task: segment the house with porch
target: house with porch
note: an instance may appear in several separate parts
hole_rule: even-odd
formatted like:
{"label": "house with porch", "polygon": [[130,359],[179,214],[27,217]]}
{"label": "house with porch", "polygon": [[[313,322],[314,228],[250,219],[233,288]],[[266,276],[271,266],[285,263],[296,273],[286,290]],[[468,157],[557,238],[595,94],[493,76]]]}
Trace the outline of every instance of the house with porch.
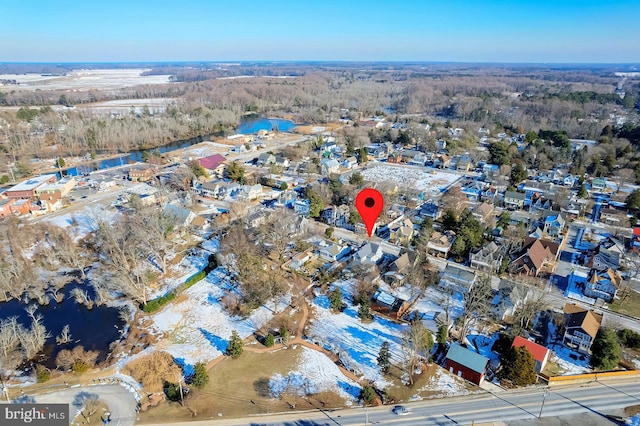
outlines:
{"label": "house with porch", "polygon": [[603,300],[608,303],[612,302],[616,295],[618,288],[622,282],[622,278],[618,271],[609,268],[603,271],[599,271],[593,268],[590,272],[590,276],[584,285],[584,294],[589,297]]}
{"label": "house with porch", "polygon": [[598,331],[602,323],[603,315],[592,310],[588,310],[575,304],[566,303],[563,309],[565,319],[565,332],[563,338],[564,345],[583,354],[591,355],[591,347]]}

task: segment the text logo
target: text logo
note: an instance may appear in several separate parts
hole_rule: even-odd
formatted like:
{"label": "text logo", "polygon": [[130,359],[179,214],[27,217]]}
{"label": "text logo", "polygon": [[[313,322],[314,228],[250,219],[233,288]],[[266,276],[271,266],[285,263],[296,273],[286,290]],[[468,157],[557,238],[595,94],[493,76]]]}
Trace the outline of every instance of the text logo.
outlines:
{"label": "text logo", "polygon": [[0,425],[7,426],[25,425],[40,426],[67,426],[69,423],[69,404],[8,404],[0,406]]}

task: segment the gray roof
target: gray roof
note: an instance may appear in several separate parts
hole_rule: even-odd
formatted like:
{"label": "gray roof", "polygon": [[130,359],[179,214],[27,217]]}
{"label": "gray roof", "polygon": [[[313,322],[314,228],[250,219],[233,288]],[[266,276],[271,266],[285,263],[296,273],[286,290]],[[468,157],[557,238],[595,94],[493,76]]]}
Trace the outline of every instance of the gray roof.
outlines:
{"label": "gray roof", "polygon": [[512,191],[506,191],[505,196],[505,198],[511,198],[519,200],[525,200],[525,194]]}
{"label": "gray roof", "polygon": [[484,373],[486,366],[489,361],[489,359],[465,348],[456,343],[452,344],[447,353],[446,358],[479,373]]}

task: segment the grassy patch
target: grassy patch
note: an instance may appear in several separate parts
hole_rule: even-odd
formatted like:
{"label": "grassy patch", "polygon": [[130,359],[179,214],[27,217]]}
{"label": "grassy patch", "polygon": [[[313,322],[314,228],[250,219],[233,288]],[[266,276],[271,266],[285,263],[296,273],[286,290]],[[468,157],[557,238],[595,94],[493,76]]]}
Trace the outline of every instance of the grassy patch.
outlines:
{"label": "grassy patch", "polygon": [[186,407],[182,407],[177,403],[164,402],[157,407],[140,414],[140,420],[136,424],[202,420],[212,418],[220,419],[296,410],[308,410],[322,406],[327,408],[344,406],[344,401],[338,396],[332,393],[324,393],[311,396],[306,399],[294,397],[283,399],[269,398],[268,393],[268,380],[276,374],[286,375],[297,367],[301,350],[300,346],[296,349],[289,349],[264,353],[245,352],[237,359],[226,358],[209,371],[210,382],[202,389],[193,388],[185,401]]}
{"label": "grassy patch", "polygon": [[[393,385],[385,389],[390,404],[400,402],[405,402],[415,397],[429,398],[443,395],[443,390],[437,389],[428,389],[420,390],[426,387],[430,380],[439,374],[450,374],[435,364],[431,364],[419,375],[414,376],[414,384],[410,387],[402,383],[401,378],[404,372],[396,366],[392,366],[388,374],[385,378],[392,381]],[[468,383],[464,383],[464,391],[471,392],[479,390],[479,388]]]}
{"label": "grassy patch", "polygon": [[620,300],[615,300],[613,303],[609,304],[609,308],[613,311],[632,316],[640,319],[640,293],[635,291],[631,291],[629,296],[621,305]]}

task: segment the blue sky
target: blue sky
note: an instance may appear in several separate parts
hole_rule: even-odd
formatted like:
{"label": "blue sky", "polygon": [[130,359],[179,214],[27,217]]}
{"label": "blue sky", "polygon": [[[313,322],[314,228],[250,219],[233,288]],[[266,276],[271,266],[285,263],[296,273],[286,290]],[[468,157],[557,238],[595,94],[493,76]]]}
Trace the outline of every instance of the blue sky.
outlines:
{"label": "blue sky", "polygon": [[640,0],[526,0],[393,0],[389,1],[331,0],[224,0],[126,0],[29,0],[13,1],[5,0],[0,3],[0,61],[62,62],[77,61],[208,61],[274,60],[432,61],[485,62],[609,62],[640,63]]}

